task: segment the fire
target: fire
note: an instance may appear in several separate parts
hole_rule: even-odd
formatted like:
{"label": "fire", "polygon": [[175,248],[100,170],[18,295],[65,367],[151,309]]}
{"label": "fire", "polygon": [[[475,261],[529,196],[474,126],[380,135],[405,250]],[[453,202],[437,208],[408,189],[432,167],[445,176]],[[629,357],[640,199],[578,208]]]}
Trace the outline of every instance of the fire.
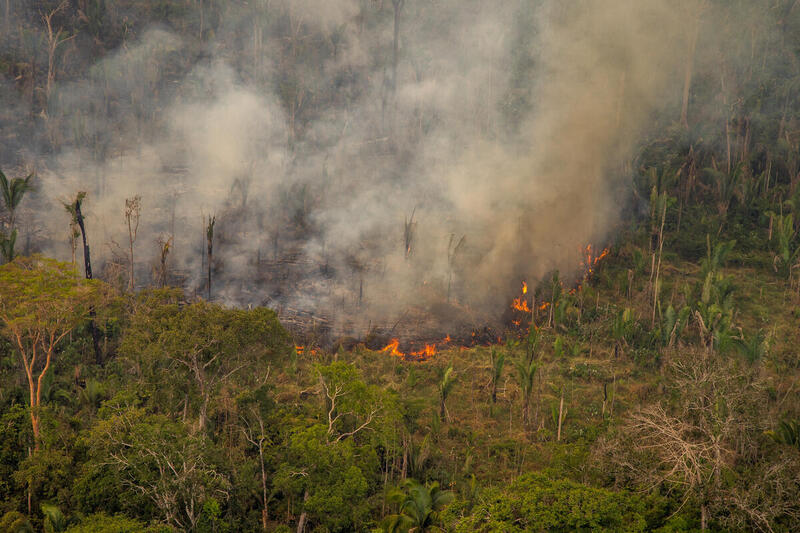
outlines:
{"label": "fire", "polygon": [[514,299],[511,307],[516,310],[521,312],[530,313],[531,309],[529,308],[527,300],[525,296],[528,290],[527,284],[524,280],[522,283],[522,296]]}
{"label": "fire", "polygon": [[540,311],[544,311],[545,310],[550,306],[550,302],[545,302],[538,307],[538,308]]}
{"label": "fire", "polygon": [[443,339],[442,343],[445,344],[447,344],[451,342],[451,338],[449,334]]}
{"label": "fire", "polygon": [[531,312],[526,300],[524,300],[521,298],[515,298],[512,305],[513,309],[524,312]]}
{"label": "fire", "polygon": [[[304,354],[306,350],[306,347],[302,345],[295,345],[294,347],[297,355],[300,356]],[[318,355],[319,351],[315,348],[310,348],[309,353],[313,356],[314,356]]]}
{"label": "fire", "polygon": [[398,350],[399,346],[399,339],[395,338],[385,347],[380,352],[387,352],[391,355],[400,357],[404,357],[404,354]]}
{"label": "fire", "polygon": [[585,271],[584,279],[588,278],[594,271],[597,264],[610,253],[609,248],[604,248],[599,254],[595,254],[591,244],[588,244],[584,252],[585,259],[582,265],[584,267]]}
{"label": "fire", "polygon": [[[403,352],[399,349],[400,341],[396,338],[391,340],[391,342],[382,349],[380,351],[396,357],[405,358],[409,356],[416,358],[427,359],[432,357],[437,354],[436,344],[426,344],[425,347],[417,351],[411,351],[407,354]],[[447,339],[449,343],[449,334]]]}
{"label": "fire", "polygon": [[436,344],[426,344],[424,349],[415,352],[411,352],[410,355],[418,357],[423,357],[428,358],[434,356],[436,353]]}

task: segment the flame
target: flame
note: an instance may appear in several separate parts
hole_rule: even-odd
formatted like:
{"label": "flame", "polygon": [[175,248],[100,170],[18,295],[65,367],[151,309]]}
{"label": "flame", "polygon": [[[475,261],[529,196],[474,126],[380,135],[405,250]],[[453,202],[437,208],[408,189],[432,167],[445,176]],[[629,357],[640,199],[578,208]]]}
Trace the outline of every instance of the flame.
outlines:
{"label": "flame", "polygon": [[584,252],[585,260],[581,263],[585,270],[584,280],[586,279],[594,273],[595,268],[600,261],[607,256],[610,252],[609,248],[604,248],[599,254],[595,254],[591,244],[588,244]]}
{"label": "flame", "polygon": [[436,353],[436,344],[426,344],[424,349],[414,352],[410,352],[410,355],[419,357],[423,357],[428,358],[434,356]]}
{"label": "flame", "polygon": [[447,344],[451,342],[451,338],[449,334],[443,339],[442,343],[445,344]]}
{"label": "flame", "polygon": [[402,357],[406,354],[404,354],[398,350],[399,346],[399,339],[394,338],[389,344],[380,351],[383,352],[387,352],[391,355],[401,357]]}
{"label": "flame", "polygon": [[527,294],[528,289],[527,284],[524,280],[522,283],[522,296],[514,299],[512,303],[512,308],[518,311],[529,313],[531,312],[527,300],[524,295]]}
{"label": "flame", "polygon": [[412,351],[407,354],[399,350],[400,340],[394,337],[389,344],[382,349],[380,351],[396,357],[404,358],[407,356],[411,356],[419,358],[427,359],[436,355],[436,344],[426,344],[425,347],[417,351]]}
{"label": "flame", "polygon": [[515,298],[512,304],[512,308],[519,311],[526,312],[530,312],[527,301],[520,298]]}
{"label": "flame", "polygon": [[545,310],[550,306],[550,302],[545,302],[538,307],[538,308],[540,311],[544,311]]}
{"label": "flame", "polygon": [[[306,351],[306,347],[302,345],[295,345],[295,350],[298,356],[303,355]],[[313,356],[314,356],[318,355],[319,351],[315,348],[311,348],[308,353],[309,353]]]}

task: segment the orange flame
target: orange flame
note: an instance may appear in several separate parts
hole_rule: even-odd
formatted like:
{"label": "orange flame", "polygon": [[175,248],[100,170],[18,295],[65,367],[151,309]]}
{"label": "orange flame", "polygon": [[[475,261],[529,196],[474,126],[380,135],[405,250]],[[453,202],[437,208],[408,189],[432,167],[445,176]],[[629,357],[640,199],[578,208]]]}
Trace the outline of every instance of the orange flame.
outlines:
{"label": "orange flame", "polygon": [[386,346],[379,351],[387,353],[393,356],[404,358],[408,355],[420,358],[427,359],[436,355],[436,344],[426,344],[425,347],[417,351],[412,351],[407,354],[399,350],[400,340],[395,338]]}
{"label": "orange flame", "polygon": [[410,355],[420,357],[426,357],[426,358],[434,356],[436,353],[436,345],[434,344],[430,345],[426,344],[424,349],[415,352],[411,352]]}
{"label": "orange flame", "polygon": [[531,312],[527,300],[524,295],[527,294],[528,289],[527,284],[524,280],[522,283],[522,296],[514,299],[512,303],[512,308],[518,311],[529,313]]}
{"label": "orange flame", "polygon": [[399,346],[399,339],[395,338],[385,347],[380,352],[387,352],[391,355],[401,357],[402,357],[406,354],[404,354],[398,350]]}
{"label": "orange flame", "polygon": [[585,261],[581,264],[585,269],[584,279],[588,278],[594,271],[597,264],[611,252],[608,248],[604,248],[599,254],[595,255],[590,243],[586,248],[584,253],[585,257]]}
{"label": "orange flame", "polygon": [[526,312],[530,312],[527,301],[520,298],[515,298],[512,304],[512,308],[519,311]]}

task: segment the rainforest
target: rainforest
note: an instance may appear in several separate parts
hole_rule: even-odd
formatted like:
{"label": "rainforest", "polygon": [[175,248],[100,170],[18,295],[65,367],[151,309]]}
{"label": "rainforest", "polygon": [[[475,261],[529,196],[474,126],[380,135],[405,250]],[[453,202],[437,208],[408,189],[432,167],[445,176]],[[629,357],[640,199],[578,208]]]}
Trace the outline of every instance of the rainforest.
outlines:
{"label": "rainforest", "polygon": [[268,532],[331,533],[646,531],[800,531],[800,35],[800,1],[782,0],[0,0],[0,533]]}

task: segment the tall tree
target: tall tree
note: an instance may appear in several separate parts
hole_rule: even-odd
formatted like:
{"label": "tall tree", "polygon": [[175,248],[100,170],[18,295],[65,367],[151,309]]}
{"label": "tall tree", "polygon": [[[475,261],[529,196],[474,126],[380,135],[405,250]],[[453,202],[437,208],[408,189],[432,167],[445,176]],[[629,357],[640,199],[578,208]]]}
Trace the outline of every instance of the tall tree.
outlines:
{"label": "tall tree", "polygon": [[70,265],[41,257],[36,256],[28,258],[21,258],[0,267],[0,320],[3,335],[15,346],[21,357],[29,391],[30,415],[36,451],[41,443],[40,408],[44,379],[52,364],[58,346],[79,324],[88,318],[90,308],[98,302],[102,288],[101,283],[77,278]]}

